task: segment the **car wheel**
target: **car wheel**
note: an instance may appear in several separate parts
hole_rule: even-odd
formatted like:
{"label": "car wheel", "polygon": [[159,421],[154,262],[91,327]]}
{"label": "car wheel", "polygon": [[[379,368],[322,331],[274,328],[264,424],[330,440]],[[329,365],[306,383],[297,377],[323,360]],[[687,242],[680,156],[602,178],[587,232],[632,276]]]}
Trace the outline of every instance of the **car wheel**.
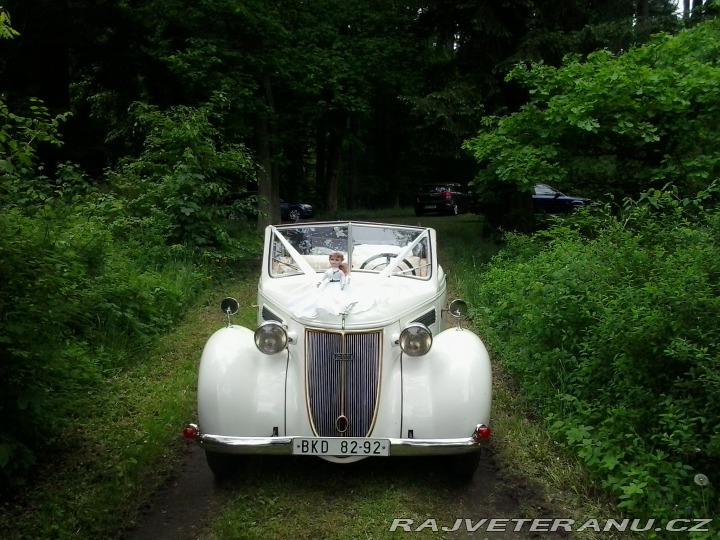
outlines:
{"label": "car wheel", "polygon": [[301,217],[301,213],[300,209],[296,208],[292,208],[289,212],[289,219],[292,221],[299,221]]}
{"label": "car wheel", "polygon": [[477,451],[472,453],[456,455],[451,457],[452,475],[457,479],[463,481],[471,481],[478,467],[481,457],[481,452]]}
{"label": "car wheel", "polygon": [[454,202],[451,208],[449,213],[452,215],[458,215],[459,213],[459,208],[457,204],[455,203]]}
{"label": "car wheel", "polygon": [[236,455],[206,451],[206,458],[208,465],[215,477],[219,480],[230,478],[237,474],[241,461],[240,457]]}

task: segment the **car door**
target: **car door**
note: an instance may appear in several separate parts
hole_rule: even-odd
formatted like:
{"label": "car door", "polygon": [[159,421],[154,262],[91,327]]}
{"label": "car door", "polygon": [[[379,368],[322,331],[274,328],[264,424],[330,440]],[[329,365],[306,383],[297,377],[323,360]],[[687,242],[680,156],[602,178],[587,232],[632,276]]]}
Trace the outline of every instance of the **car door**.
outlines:
{"label": "car door", "polygon": [[545,184],[537,184],[534,186],[533,197],[533,207],[535,212],[540,212],[555,213],[562,210],[562,206],[559,200],[560,192]]}

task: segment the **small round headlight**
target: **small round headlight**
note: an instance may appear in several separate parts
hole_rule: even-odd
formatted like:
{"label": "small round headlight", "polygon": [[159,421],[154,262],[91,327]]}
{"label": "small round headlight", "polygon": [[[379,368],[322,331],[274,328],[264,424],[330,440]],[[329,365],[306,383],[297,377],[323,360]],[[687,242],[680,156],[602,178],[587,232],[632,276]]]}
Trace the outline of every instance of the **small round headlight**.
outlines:
{"label": "small round headlight", "polygon": [[408,325],[400,334],[399,343],[404,353],[410,356],[421,356],[427,353],[430,349],[432,345],[432,334],[426,326],[420,323],[416,322]]}
{"label": "small round headlight", "polygon": [[279,323],[275,321],[266,321],[255,331],[254,338],[256,346],[260,352],[269,355],[275,354],[283,350],[287,345],[287,334],[283,326]]}

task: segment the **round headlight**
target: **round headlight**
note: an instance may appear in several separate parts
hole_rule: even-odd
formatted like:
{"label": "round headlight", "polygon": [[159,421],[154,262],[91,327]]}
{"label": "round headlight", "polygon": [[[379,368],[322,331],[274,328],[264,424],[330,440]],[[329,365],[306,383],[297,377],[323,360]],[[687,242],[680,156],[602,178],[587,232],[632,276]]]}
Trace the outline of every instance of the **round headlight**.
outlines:
{"label": "round headlight", "polygon": [[408,325],[400,334],[399,343],[404,353],[410,356],[421,356],[427,353],[430,349],[432,345],[432,334],[426,326],[420,323],[415,322]]}
{"label": "round headlight", "polygon": [[257,349],[265,354],[270,355],[275,354],[283,350],[287,345],[287,333],[281,324],[275,321],[267,321],[257,328],[254,335],[254,339]]}

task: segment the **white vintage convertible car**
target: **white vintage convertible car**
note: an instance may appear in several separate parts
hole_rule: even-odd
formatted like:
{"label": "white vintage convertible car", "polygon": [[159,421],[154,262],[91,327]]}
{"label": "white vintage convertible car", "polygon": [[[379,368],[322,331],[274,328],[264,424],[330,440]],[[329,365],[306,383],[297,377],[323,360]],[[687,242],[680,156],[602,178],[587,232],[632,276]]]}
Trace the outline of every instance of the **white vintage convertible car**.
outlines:
{"label": "white vintage convertible car", "polygon": [[[228,315],[228,325],[211,335],[203,351],[198,379],[198,422],[186,426],[183,436],[198,443],[206,452],[208,464],[216,477],[230,474],[239,454],[277,454],[317,456],[329,461],[346,463],[374,456],[447,455],[457,476],[471,477],[477,467],[483,440],[490,438],[491,366],[483,341],[460,324],[467,308],[460,299],[447,304],[446,274],[438,262],[436,232],[430,228],[356,222],[325,222],[269,226],[265,233],[263,262],[258,289],[256,330],[232,324],[230,316],[238,310],[237,300],[226,298],[221,307]],[[341,270],[330,268],[330,256],[345,263]]]}

